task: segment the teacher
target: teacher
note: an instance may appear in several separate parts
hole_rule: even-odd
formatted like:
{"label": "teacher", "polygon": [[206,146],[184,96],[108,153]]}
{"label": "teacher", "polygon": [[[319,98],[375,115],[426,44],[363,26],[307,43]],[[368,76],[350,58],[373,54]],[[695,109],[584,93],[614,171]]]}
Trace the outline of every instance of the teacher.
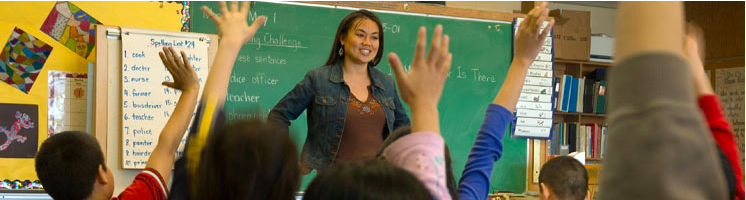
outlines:
{"label": "teacher", "polygon": [[313,169],[323,169],[331,164],[341,161],[360,161],[374,159],[385,138],[395,129],[410,124],[409,119],[399,98],[393,79],[375,67],[382,59],[384,40],[382,24],[376,15],[366,9],[349,13],[339,24],[332,46],[330,54],[324,66],[310,70],[301,81],[276,104],[269,114],[268,120],[276,123],[283,127],[289,127],[290,120],[294,120],[307,109],[308,134],[303,149],[300,162],[302,173],[307,174]]}

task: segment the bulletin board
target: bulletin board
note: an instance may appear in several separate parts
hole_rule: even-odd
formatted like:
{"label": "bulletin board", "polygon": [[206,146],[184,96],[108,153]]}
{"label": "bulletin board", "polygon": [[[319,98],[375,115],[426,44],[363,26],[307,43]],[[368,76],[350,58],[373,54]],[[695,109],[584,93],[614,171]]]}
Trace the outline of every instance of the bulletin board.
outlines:
{"label": "bulletin board", "polygon": [[[14,31],[18,29],[51,47],[52,49],[33,83],[27,92],[23,91],[4,82],[0,82],[0,104],[20,104],[33,105],[38,116],[30,118],[39,133],[36,137],[37,148],[48,136],[47,114],[49,89],[48,84],[48,74],[50,70],[84,74],[89,72],[88,65],[96,62],[96,48],[85,49],[88,56],[83,57],[57,40],[42,29],[50,13],[61,2],[45,1],[43,2],[0,2],[0,41],[5,46]],[[185,6],[180,2],[81,2],[73,1],[64,3],[72,3],[75,7],[102,24],[162,30],[179,31],[184,27],[185,17],[182,13],[188,13]],[[12,158],[0,157],[0,181],[5,179],[14,180],[37,180],[33,158]],[[11,124],[0,124],[0,126],[11,126]]]}

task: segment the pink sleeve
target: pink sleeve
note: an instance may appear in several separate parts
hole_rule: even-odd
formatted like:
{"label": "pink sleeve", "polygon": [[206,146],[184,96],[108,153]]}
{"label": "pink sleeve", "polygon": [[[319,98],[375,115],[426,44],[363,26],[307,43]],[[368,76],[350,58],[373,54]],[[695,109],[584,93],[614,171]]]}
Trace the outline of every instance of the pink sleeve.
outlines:
{"label": "pink sleeve", "polygon": [[451,198],[446,185],[446,174],[444,154],[444,140],[440,135],[432,132],[426,132],[422,133],[413,133],[398,139],[390,145],[384,150],[383,154],[389,162],[410,172],[416,176],[428,189],[434,198],[438,200],[450,200]]}

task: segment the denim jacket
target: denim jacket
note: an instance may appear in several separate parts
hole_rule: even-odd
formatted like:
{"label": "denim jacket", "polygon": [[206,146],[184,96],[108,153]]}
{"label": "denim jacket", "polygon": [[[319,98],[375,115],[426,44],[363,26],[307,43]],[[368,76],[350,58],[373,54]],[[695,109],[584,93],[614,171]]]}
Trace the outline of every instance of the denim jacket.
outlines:
{"label": "denim jacket", "polygon": [[[344,81],[341,61],[331,65],[327,65],[310,70],[301,81],[276,104],[269,114],[268,121],[274,122],[283,127],[289,127],[290,120],[294,120],[307,109],[307,118],[308,134],[303,148],[302,159],[310,168],[322,169],[333,163],[340,145],[350,98],[350,89]],[[392,78],[369,64],[368,70],[372,83],[371,94],[381,103],[386,115],[386,127],[382,135],[383,139],[397,128],[402,126],[409,125],[410,121],[398,96],[396,87]]]}

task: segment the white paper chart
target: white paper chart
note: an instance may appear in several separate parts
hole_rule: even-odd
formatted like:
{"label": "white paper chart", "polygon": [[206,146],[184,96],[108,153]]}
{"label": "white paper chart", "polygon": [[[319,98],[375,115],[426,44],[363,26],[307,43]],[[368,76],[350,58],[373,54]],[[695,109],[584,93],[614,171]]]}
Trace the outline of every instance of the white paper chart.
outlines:
{"label": "white paper chart", "polygon": [[[122,133],[121,143],[122,151],[122,167],[126,169],[140,169],[144,168],[149,157],[156,145],[161,132],[173,111],[182,92],[162,85],[163,81],[173,81],[172,77],[161,61],[158,53],[165,47],[173,47],[177,52],[184,51],[197,74],[200,82],[200,97],[208,72],[208,55],[209,37],[203,34],[157,31],[121,27],[122,45]],[[177,156],[182,154],[187,134],[184,135],[177,152]]]}
{"label": "white paper chart", "polygon": [[86,125],[87,105],[86,107],[87,96],[88,76],[84,73],[76,73],[50,70],[48,73],[49,102],[48,113],[48,136],[65,131],[86,131]]}
{"label": "white paper chart", "polygon": [[[535,60],[530,66],[518,101],[516,107],[516,113],[515,128],[512,133],[513,136],[519,137],[542,138],[549,138],[551,133],[551,127],[553,119],[552,104],[552,96],[553,91],[552,86],[554,81],[553,72],[553,46],[552,37],[550,33],[545,40],[545,42]],[[517,33],[519,25],[525,19],[521,18],[516,18],[514,28],[514,35]],[[541,31],[550,23],[545,21],[542,25]]]}

